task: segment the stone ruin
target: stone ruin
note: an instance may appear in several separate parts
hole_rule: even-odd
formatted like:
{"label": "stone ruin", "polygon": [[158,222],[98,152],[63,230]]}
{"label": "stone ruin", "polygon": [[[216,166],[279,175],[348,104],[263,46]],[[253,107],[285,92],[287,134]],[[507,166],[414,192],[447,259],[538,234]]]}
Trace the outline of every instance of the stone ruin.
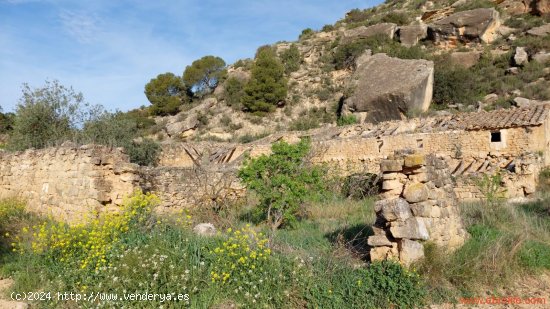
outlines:
{"label": "stone ruin", "polygon": [[376,219],[373,229],[375,235],[368,237],[368,243],[371,247],[370,256],[372,261],[387,259],[396,259],[408,266],[424,256],[423,242],[432,242],[439,246],[452,250],[461,246],[467,237],[467,233],[464,228],[458,210],[456,197],[453,190],[453,182],[448,167],[443,159],[434,155],[426,155],[414,154],[396,155],[381,162],[383,199],[375,202]]}

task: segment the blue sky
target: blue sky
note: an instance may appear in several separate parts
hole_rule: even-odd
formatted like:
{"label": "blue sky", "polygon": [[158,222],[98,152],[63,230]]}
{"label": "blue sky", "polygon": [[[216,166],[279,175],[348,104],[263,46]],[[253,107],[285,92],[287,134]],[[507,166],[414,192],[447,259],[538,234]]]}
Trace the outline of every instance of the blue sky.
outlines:
{"label": "blue sky", "polygon": [[42,86],[46,79],[57,79],[63,84],[82,92],[88,102],[103,105],[111,110],[117,109],[125,110],[149,104],[143,93],[144,85],[159,73],[170,72],[181,75],[186,65],[205,55],[221,56],[228,63],[232,63],[238,59],[252,57],[257,47],[283,40],[295,41],[301,30],[307,28],[320,29],[324,24],[333,23],[353,8],[367,8],[382,2],[378,0],[279,0],[275,1],[255,0],[204,0],[200,1],[128,0],[0,0],[0,104],[6,112],[13,110],[21,94],[21,84],[26,82],[33,86]]}

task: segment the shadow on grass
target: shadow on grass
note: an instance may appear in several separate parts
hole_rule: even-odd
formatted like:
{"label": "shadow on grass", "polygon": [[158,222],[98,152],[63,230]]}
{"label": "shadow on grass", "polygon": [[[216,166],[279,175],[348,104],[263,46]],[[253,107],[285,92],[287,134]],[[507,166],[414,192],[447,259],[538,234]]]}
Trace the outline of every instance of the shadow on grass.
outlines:
{"label": "shadow on grass", "polygon": [[368,237],[374,234],[371,224],[357,224],[351,226],[338,229],[336,231],[326,234],[325,237],[331,242],[337,245],[340,245],[350,250],[353,255],[363,260],[368,260],[370,249],[367,243]]}

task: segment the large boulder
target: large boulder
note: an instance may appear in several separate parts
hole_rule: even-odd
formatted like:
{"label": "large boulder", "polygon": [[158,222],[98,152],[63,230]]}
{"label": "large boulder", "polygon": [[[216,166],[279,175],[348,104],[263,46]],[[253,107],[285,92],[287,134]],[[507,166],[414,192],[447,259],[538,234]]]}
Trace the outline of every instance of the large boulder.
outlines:
{"label": "large boulder", "polygon": [[409,112],[422,112],[428,110],[433,94],[433,82],[434,66],[432,61],[422,60],[406,60],[390,57],[385,54],[375,54],[364,61],[356,70],[352,78],[351,87],[354,93],[345,99],[343,106],[343,113],[356,113],[362,121],[373,122],[402,119]]}
{"label": "large boulder", "polygon": [[399,40],[403,46],[410,47],[416,45],[419,41],[427,37],[427,25],[422,23],[420,24],[416,24],[407,26],[403,26],[399,28],[398,32],[399,36]]}
{"label": "large boulder", "polygon": [[446,18],[437,21],[429,26],[429,35],[433,40],[437,42],[459,40],[459,41],[468,42],[472,41],[477,42],[481,41],[486,43],[490,43],[496,39],[500,22],[499,12],[491,8],[481,8],[472,10],[459,12],[451,15]]}
{"label": "large boulder", "polygon": [[342,42],[344,43],[348,43],[355,40],[359,39],[363,39],[374,36],[378,35],[387,36],[389,40],[393,38],[396,31],[397,25],[392,23],[380,23],[368,27],[362,26],[345,31]]}
{"label": "large boulder", "polygon": [[538,15],[542,15],[550,13],[550,0],[505,0],[498,4],[499,8],[503,9],[507,13],[511,15],[518,15],[525,14],[529,13]]}

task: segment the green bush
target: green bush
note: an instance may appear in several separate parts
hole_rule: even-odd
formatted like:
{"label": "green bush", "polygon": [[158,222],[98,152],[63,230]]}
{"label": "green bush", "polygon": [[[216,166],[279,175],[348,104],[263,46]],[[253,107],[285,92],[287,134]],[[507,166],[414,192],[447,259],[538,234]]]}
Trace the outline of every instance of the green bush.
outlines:
{"label": "green bush", "polygon": [[337,120],[337,125],[339,126],[343,126],[350,125],[358,123],[358,121],[355,115],[351,114],[347,115],[344,115],[340,116]]}
{"label": "green bush", "polygon": [[0,134],[3,134],[10,133],[13,129],[15,114],[11,113],[2,113],[2,109],[0,106]]}
{"label": "green bush", "polygon": [[308,39],[313,36],[314,32],[311,28],[307,28],[303,30],[299,36],[299,40],[301,41],[302,40]]}
{"label": "green bush", "polygon": [[241,99],[244,94],[244,89],[245,83],[242,81],[234,77],[230,77],[225,81],[224,86],[224,99],[226,104],[232,107],[236,108],[240,107]]}
{"label": "green bush", "polygon": [[408,16],[406,13],[398,12],[390,12],[382,17],[381,21],[387,23],[394,23],[400,26],[404,25],[408,25],[410,22],[409,14]]}
{"label": "green bush", "polygon": [[294,146],[284,142],[277,142],[272,145],[272,155],[262,155],[256,158],[248,159],[238,173],[239,177],[249,190],[255,191],[260,200],[255,213],[259,219],[266,220],[273,230],[283,226],[292,225],[296,220],[302,203],[316,193],[321,192],[323,185],[323,172],[320,167],[312,165],[305,160],[310,148],[310,142],[304,139]]}
{"label": "green bush", "polygon": [[334,25],[328,24],[323,26],[321,31],[324,32],[330,32],[334,30],[335,30],[335,29]]}
{"label": "green bush", "polygon": [[152,115],[169,115],[177,113],[182,104],[189,102],[189,99],[187,94],[188,88],[184,83],[182,78],[173,74],[168,72],[169,73],[160,74],[156,77],[150,80],[145,86],[145,94],[151,105],[149,109]]}
{"label": "green bush", "polygon": [[241,98],[241,102],[245,111],[260,113],[264,113],[273,111],[277,104],[285,100],[287,93],[287,81],[284,76],[284,66],[276,56],[274,51],[270,48],[259,49],[254,65],[252,69],[251,78],[244,88],[244,93]]}
{"label": "green bush", "polygon": [[161,152],[161,148],[159,144],[151,139],[146,138],[139,142],[132,141],[124,146],[126,151],[129,156],[130,162],[135,163],[139,165],[145,166],[149,166],[156,165],[158,161],[158,158]]}
{"label": "green bush", "polygon": [[285,68],[285,74],[289,74],[298,70],[302,61],[302,58],[300,53],[296,45],[292,44],[289,49],[286,50],[282,52],[279,56]]}

